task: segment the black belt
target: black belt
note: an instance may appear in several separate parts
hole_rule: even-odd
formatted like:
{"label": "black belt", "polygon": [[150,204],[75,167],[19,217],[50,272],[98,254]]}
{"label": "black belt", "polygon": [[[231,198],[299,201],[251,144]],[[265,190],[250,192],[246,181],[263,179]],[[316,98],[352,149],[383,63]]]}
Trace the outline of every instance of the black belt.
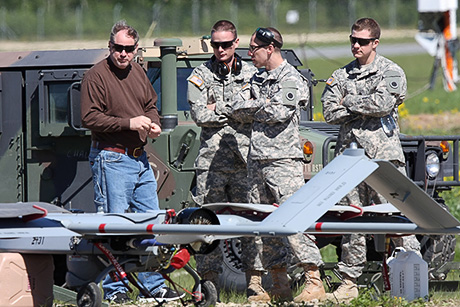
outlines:
{"label": "black belt", "polygon": [[144,151],[143,147],[130,148],[126,147],[127,148],[112,145],[99,142],[95,141],[92,141],[92,148],[96,148],[100,150],[104,150],[111,151],[128,155],[132,156],[136,158],[140,157],[143,153]]}

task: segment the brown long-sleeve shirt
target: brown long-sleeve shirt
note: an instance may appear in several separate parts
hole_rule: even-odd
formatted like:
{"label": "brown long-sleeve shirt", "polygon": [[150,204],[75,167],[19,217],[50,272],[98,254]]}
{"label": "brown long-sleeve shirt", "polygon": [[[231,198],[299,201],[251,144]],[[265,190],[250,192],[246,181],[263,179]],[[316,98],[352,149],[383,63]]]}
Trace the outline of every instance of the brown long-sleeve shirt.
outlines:
{"label": "brown long-sleeve shirt", "polygon": [[145,144],[140,138],[138,132],[129,129],[130,118],[142,115],[148,117],[155,123],[160,125],[158,111],[156,107],[157,95],[141,66],[136,63],[132,63],[127,69],[120,69],[114,65],[109,57],[96,64],[96,65],[86,73],[83,79],[81,89],[81,110],[83,126],[92,131],[92,140],[98,142],[115,146],[132,148],[139,147]]}

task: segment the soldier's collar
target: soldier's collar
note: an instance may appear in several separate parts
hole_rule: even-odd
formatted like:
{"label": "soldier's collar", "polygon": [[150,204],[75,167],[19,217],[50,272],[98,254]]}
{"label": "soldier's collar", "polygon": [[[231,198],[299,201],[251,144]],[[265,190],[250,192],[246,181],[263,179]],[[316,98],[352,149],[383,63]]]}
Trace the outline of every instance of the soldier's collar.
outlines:
{"label": "soldier's collar", "polygon": [[360,65],[358,60],[356,58],[354,66],[351,72],[351,73],[356,74],[363,74],[363,73],[367,75],[367,74],[374,73],[378,71],[378,62],[380,62],[380,58],[381,58],[377,53],[376,55],[373,62],[369,64],[362,66]]}
{"label": "soldier's collar", "polygon": [[284,61],[276,68],[270,71],[266,71],[268,76],[267,78],[270,79],[277,79],[280,74],[285,68],[287,66],[287,62],[286,60],[282,60]]}

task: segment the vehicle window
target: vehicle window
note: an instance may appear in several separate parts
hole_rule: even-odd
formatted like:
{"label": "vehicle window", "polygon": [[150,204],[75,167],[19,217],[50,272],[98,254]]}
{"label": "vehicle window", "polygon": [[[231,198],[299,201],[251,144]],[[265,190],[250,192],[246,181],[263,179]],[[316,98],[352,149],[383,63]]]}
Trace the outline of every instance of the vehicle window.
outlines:
{"label": "vehicle window", "polygon": [[178,83],[178,110],[182,111],[186,111],[190,110],[190,106],[188,102],[187,95],[187,90],[188,84],[187,79],[192,72],[194,68],[180,68],[177,73]]}
{"label": "vehicle window", "polygon": [[[189,111],[190,107],[187,100],[187,78],[192,72],[193,68],[177,68],[177,111]],[[161,105],[162,99],[161,92],[161,88],[160,67],[153,67],[148,69],[147,75],[155,90],[158,96],[157,108],[161,112]]]}
{"label": "vehicle window", "polygon": [[68,90],[71,84],[70,82],[61,83],[51,82],[47,84],[46,89],[48,93],[48,117],[50,123],[67,123],[68,119],[67,117],[68,111],[67,112],[68,94]]}
{"label": "vehicle window", "polygon": [[30,91],[38,90],[37,95],[31,99],[37,98],[39,106],[38,116],[39,128],[39,135],[43,137],[57,137],[65,135],[75,135],[76,131],[73,129],[68,129],[70,116],[69,113],[69,104],[70,100],[69,95],[69,90],[74,82],[78,82],[83,78],[84,72],[89,69],[54,69],[50,70],[31,71],[26,77],[26,86],[30,87]]}

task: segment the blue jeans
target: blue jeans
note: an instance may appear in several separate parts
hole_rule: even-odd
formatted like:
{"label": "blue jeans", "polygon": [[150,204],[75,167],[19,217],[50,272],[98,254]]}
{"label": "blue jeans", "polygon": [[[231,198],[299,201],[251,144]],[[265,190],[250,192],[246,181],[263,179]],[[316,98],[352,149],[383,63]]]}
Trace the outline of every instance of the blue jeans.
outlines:
{"label": "blue jeans", "polygon": [[[138,158],[119,153],[91,148],[89,158],[90,165],[92,170],[94,189],[94,199],[97,211],[103,211],[109,213],[123,213],[128,211],[141,213],[150,210],[159,210],[157,192],[156,194],[157,183],[149,163],[145,152]],[[144,272],[138,274],[138,278],[153,295],[165,286],[164,279],[161,274]],[[108,275],[102,283],[105,299],[109,298],[117,292],[127,292],[121,281],[114,282]]]}

